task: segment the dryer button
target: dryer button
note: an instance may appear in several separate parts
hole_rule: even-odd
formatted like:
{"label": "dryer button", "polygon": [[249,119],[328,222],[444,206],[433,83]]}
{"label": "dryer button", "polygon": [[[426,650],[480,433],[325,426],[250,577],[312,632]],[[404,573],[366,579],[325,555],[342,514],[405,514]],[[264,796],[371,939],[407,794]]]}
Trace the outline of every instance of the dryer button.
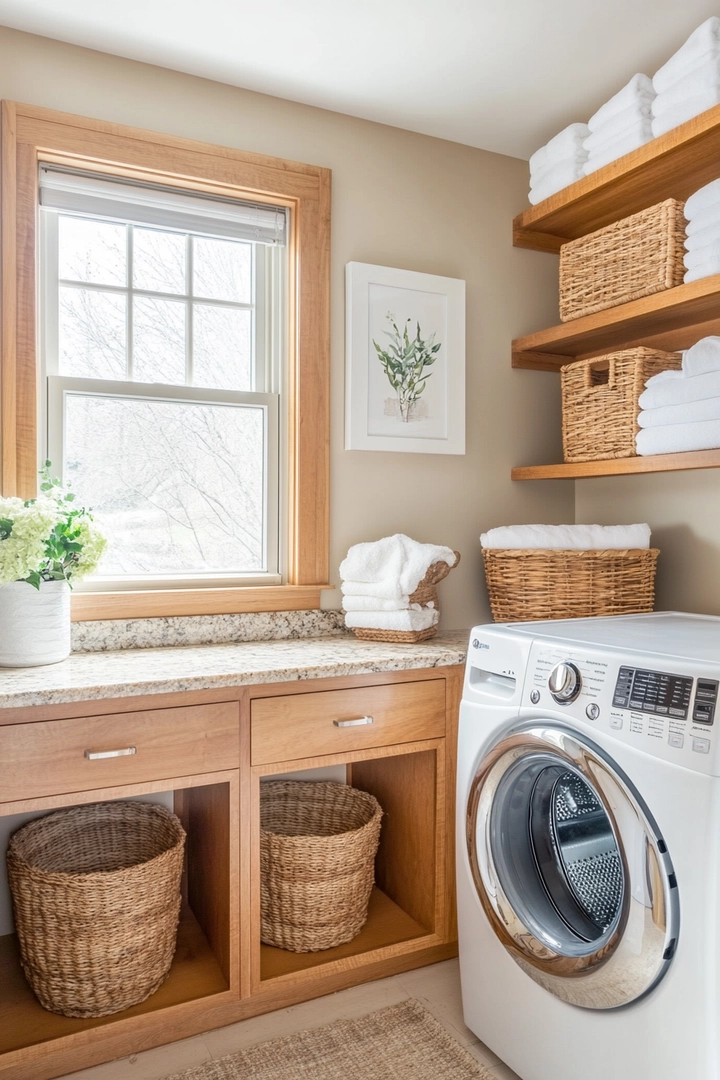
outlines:
{"label": "dryer button", "polygon": [[623,727],[623,716],[610,716],[610,727],[617,730]]}
{"label": "dryer button", "polygon": [[537,704],[540,700],[540,693],[537,689],[533,689],[530,694],[530,700],[532,704]]}
{"label": "dryer button", "polygon": [[701,738],[693,738],[692,750],[695,752],[705,754],[709,753],[710,747],[710,740]]}
{"label": "dryer button", "polygon": [[600,714],[599,706],[595,703],[590,703],[586,708],[586,714],[589,719],[593,720],[597,719]]}
{"label": "dryer button", "polygon": [[678,748],[682,748],[684,744],[684,735],[681,733],[670,733],[668,737],[668,742],[671,747]]}

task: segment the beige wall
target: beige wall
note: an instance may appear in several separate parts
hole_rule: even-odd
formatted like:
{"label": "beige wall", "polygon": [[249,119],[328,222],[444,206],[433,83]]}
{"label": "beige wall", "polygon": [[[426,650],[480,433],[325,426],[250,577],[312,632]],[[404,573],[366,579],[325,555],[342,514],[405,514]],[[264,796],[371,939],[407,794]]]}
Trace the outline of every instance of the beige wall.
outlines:
{"label": "beige wall", "polygon": [[[464,562],[440,588],[445,628],[465,626],[489,618],[477,538],[481,530],[500,524],[534,521],[573,521],[574,499],[571,483],[512,484],[508,474],[513,464],[560,460],[558,379],[545,373],[511,371],[510,339],[556,321],[557,265],[553,257],[511,248],[511,219],[526,203],[527,164],[522,161],[305,106],[0,28],[0,97],[7,98],[329,167],[333,171],[332,332],[331,581],[338,582],[337,567],[350,544],[402,530],[420,540],[447,544],[461,551]],[[344,265],[353,259],[466,279],[467,285],[467,455],[454,456],[348,452],[343,449],[344,373]],[[327,606],[339,606],[338,593],[327,595]]]}

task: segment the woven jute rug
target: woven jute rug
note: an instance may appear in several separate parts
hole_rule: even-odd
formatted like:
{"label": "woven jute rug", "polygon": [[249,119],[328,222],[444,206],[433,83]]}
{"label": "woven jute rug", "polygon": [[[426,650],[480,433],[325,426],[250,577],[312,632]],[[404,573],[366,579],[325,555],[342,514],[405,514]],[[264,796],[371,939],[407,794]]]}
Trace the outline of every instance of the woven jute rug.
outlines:
{"label": "woven jute rug", "polygon": [[401,1003],[375,1012],[361,1019],[337,1021],[329,1025],[272,1040],[174,1075],[165,1080],[347,1080],[350,1076],[363,1080],[493,1080],[492,1074],[475,1060],[435,1019],[423,1006],[412,998]]}

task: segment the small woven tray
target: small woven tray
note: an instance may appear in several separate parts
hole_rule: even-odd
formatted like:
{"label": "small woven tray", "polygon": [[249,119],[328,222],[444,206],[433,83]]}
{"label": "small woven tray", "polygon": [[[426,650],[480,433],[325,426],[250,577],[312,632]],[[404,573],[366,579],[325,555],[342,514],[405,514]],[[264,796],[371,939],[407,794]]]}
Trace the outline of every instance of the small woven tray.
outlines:
{"label": "small woven tray", "polygon": [[669,199],[562,246],[560,253],[560,317],[563,322],[571,320],[683,284],[685,268],[683,263],[685,232],[684,203]]}
{"label": "small woven tray", "polygon": [[618,615],[652,611],[654,606],[654,586],[658,549],[601,550],[576,551],[572,550],[482,549],[492,614],[495,622],[508,622]]}
{"label": "small woven tray", "polygon": [[[456,560],[452,567],[443,561],[439,561],[431,565],[425,575],[409,598],[409,603],[427,606],[431,601],[439,612],[439,603],[437,586],[458,564],[460,560],[460,553],[455,551]],[[403,643],[418,643],[429,639],[435,636],[437,632],[437,624],[423,630],[415,631],[396,631],[383,629],[365,628],[351,628],[356,637],[363,640]]]}

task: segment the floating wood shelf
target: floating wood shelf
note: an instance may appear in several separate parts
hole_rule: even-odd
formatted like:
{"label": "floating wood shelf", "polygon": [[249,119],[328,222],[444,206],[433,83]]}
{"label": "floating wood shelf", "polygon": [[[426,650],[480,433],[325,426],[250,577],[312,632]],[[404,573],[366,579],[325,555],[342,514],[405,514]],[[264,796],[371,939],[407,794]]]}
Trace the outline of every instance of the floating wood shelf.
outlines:
{"label": "floating wood shelf", "polygon": [[547,251],[558,251],[563,242],[577,238],[671,197],[683,200],[703,185],[717,178],[720,167],[720,104],[575,183],[517,216],[513,224],[513,241],[515,246]]}
{"label": "floating wood shelf", "polygon": [[[548,370],[556,370],[575,359],[599,355],[607,351],[632,347],[639,344],[670,351],[688,348],[703,336],[720,333],[720,274],[709,277],[527,335],[513,342],[512,367]],[[720,173],[720,161],[714,168]]]}
{"label": "floating wood shelf", "polygon": [[598,477],[713,468],[720,468],[720,448],[702,451],[575,463],[516,467],[512,469],[512,480],[522,480]]}

